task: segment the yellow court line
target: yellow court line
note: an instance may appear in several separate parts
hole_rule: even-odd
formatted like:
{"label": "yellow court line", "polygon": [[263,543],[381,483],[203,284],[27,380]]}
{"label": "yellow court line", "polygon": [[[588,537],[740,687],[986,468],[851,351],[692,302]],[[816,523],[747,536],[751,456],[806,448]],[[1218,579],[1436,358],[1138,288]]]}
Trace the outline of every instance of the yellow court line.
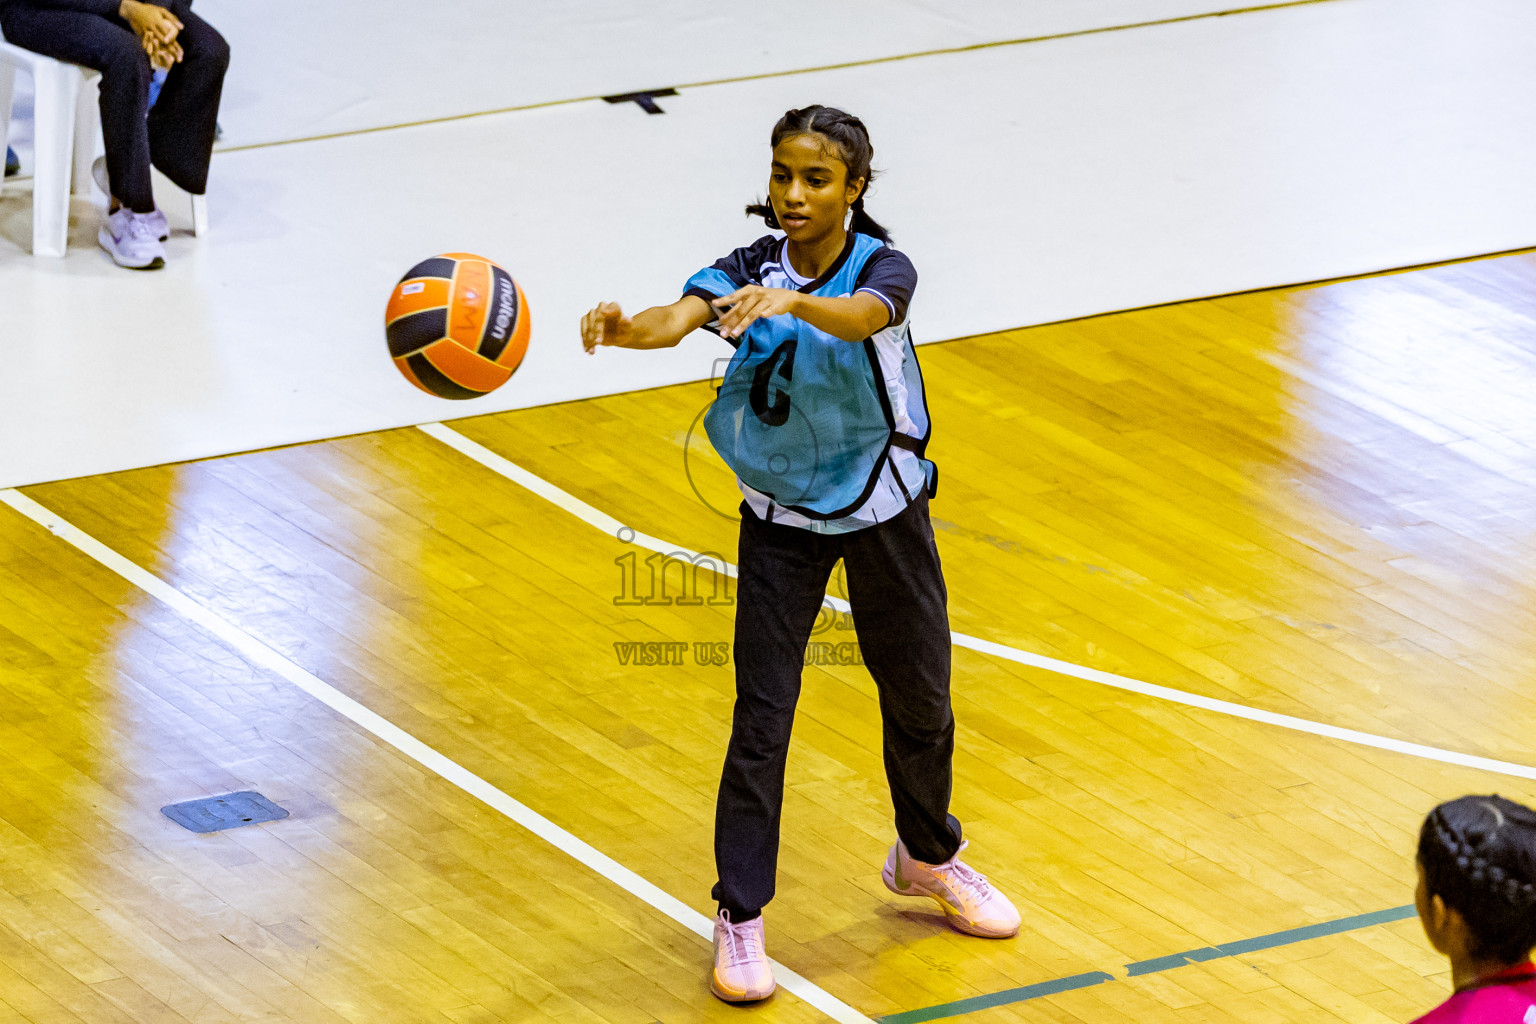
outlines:
{"label": "yellow court line", "polygon": [[[1036,43],[1287,8],[1337,2],[1342,0],[1282,0],[1278,2],[1133,23],[927,50],[809,67],[673,84],[667,87],[681,90],[778,78],[906,61],[925,57],[955,54]],[[241,145],[215,148],[219,153],[244,151],[348,137],[496,115],[601,100],[602,95],[590,95],[516,105],[406,122]]]}
{"label": "yellow court line", "polygon": [[[1459,752],[1286,715],[1154,684],[1057,659],[953,631],[950,638],[955,645],[1028,666],[1191,707],[1359,745],[1535,781],[1536,767]],[[737,575],[736,566],[703,554],[636,531],[620,521],[533,474],[442,423],[418,425],[423,432],[538,495],[613,537],[673,558],[714,569],[732,578]],[[828,594],[825,603],[839,611],[852,612],[847,602]]]}

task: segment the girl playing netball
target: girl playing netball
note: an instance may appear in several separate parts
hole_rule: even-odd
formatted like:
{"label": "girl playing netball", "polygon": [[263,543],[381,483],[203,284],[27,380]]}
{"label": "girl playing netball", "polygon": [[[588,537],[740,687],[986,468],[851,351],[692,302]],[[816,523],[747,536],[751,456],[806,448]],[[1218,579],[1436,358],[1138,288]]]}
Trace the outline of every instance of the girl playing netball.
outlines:
{"label": "girl playing netball", "polygon": [[1418,849],[1417,910],[1431,945],[1451,960],[1454,995],[1414,1024],[1536,1024],[1536,969],[1529,957],[1536,944],[1536,811],[1498,796],[1468,796],[1436,806],[1422,825]]}
{"label": "girl playing netball", "polygon": [[959,822],[949,813],[953,748],[947,594],[926,506],[938,476],[924,454],[929,431],[922,381],[905,321],[916,270],[863,209],[873,151],[864,124],[844,111],[817,105],[787,112],[773,128],[769,205],[747,208],[781,231],[736,250],[690,278],[679,301],[626,318],[616,303],[599,304],[581,320],[584,347],[668,348],[699,327],[711,329],[736,348],[705,422],[712,444],[737,475],[742,496],[734,654],[737,695],[717,807],[715,842],[717,873],[712,992],[731,1002],[764,998],[775,988],[764,948],[762,910],[774,895],[785,765],[805,653],[834,565],[843,559],[860,652],[877,685],[883,722],[884,756],[898,836],[881,873],[886,886],[899,894],[934,898],[956,929],[997,939],[1017,933],[1021,917],[1008,899],[957,858],[964,846]]}

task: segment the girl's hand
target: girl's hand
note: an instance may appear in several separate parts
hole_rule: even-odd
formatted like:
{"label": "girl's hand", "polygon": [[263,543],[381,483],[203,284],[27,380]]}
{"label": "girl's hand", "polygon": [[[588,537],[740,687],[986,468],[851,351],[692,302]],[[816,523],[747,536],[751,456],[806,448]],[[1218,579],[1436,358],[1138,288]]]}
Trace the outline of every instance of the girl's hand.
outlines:
{"label": "girl's hand", "polygon": [[[173,45],[178,33],[184,26],[169,10],[156,4],[140,2],[136,0],[121,0],[119,14],[141,38],[147,51],[153,56],[152,44],[157,44],[168,49]],[[174,52],[180,54],[179,45]]]}
{"label": "girl's hand", "polygon": [[757,319],[794,312],[801,298],[801,293],[787,289],[767,288],[755,285],[748,285],[729,295],[713,300],[712,305],[721,312],[718,318],[720,336],[729,338],[741,336]]}
{"label": "girl's hand", "polygon": [[630,318],[624,316],[618,303],[609,302],[598,305],[583,316],[581,323],[582,341],[585,350],[590,356],[598,345],[627,346],[633,337],[633,326]]}

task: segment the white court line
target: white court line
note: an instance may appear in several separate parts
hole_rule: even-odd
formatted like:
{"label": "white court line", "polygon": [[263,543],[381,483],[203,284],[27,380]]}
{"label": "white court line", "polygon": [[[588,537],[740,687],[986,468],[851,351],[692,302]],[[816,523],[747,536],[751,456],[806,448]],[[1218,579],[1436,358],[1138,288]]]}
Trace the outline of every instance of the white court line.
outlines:
{"label": "white court line", "polygon": [[[1422,758],[1536,781],[1536,768],[1326,724],[1182,691],[1040,655],[953,631],[950,636],[955,645],[1032,667],[1184,705],[1324,737]],[[698,563],[701,554],[634,531],[612,517],[538,477],[443,424],[419,424],[419,429],[468,457],[523,486],[593,526],[621,539],[619,531],[633,532],[632,543],[665,555],[696,560],[696,564],[714,564],[713,555]],[[846,601],[829,595],[825,602],[841,611],[851,611]],[[733,564],[724,563],[725,574],[734,577],[738,571]]]}
{"label": "white court line", "polygon": [[[618,886],[710,942],[714,922],[436,750],[427,745],[200,604],[15,489],[0,489],[0,500],[231,646],[254,664],[275,673],[411,759],[496,810]],[[870,1019],[782,964],[773,961],[774,973],[781,987],[842,1024],[874,1024]]]}

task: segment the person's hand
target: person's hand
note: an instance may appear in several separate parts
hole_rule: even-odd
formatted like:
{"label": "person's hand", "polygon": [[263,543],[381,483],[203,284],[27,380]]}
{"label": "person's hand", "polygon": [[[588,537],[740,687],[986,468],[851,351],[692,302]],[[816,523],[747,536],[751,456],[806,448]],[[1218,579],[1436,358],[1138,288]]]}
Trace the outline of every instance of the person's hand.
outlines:
{"label": "person's hand", "polygon": [[585,350],[590,356],[598,345],[626,346],[632,337],[632,320],[623,315],[619,303],[607,302],[595,307],[583,316],[581,323],[582,341]]}
{"label": "person's hand", "polygon": [[768,288],[756,285],[748,285],[728,295],[713,300],[712,305],[721,312],[718,318],[720,336],[728,338],[739,337],[758,319],[793,312],[801,297],[799,292],[786,289]]}
{"label": "person's hand", "polygon": [[153,68],[159,71],[168,71],[176,63],[182,60],[184,55],[181,45],[177,42],[163,44],[153,40],[149,37],[145,37],[143,42]]}
{"label": "person's hand", "polygon": [[147,52],[153,58],[158,48],[176,55],[176,59],[180,59],[180,47],[175,42],[179,32],[184,26],[170,11],[159,5],[138,0],[121,0],[119,14],[140,38]]}

